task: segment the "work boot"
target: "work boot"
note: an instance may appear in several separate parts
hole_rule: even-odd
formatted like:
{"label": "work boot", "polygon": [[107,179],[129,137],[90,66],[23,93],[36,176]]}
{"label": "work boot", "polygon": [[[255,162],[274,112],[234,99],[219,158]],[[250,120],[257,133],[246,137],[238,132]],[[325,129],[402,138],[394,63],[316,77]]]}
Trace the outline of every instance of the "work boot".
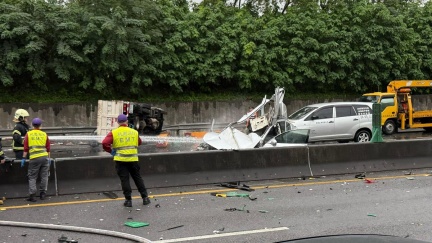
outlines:
{"label": "work boot", "polygon": [[132,207],[132,201],[130,200],[125,200],[124,205],[126,207]]}
{"label": "work boot", "polygon": [[151,203],[150,199],[148,197],[144,197],[143,200],[143,205],[147,205]]}
{"label": "work boot", "polygon": [[38,201],[34,198],[34,194],[30,194],[28,198],[26,200],[30,202],[35,202]]}
{"label": "work boot", "polygon": [[46,193],[45,192],[41,192],[40,195],[40,200],[45,200],[46,198]]}

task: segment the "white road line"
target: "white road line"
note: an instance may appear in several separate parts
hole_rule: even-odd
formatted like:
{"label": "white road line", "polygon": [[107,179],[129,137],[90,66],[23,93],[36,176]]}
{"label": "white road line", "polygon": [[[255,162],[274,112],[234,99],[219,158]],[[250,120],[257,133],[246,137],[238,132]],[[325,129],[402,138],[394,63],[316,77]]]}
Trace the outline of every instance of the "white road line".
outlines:
{"label": "white road line", "polygon": [[181,242],[186,241],[199,240],[213,238],[217,238],[231,236],[243,235],[247,234],[264,233],[278,231],[287,230],[290,228],[286,227],[280,227],[276,228],[272,228],[255,230],[243,231],[234,232],[230,233],[226,233],[209,235],[198,236],[174,239],[162,240],[157,241],[153,241],[151,242],[160,243]]}

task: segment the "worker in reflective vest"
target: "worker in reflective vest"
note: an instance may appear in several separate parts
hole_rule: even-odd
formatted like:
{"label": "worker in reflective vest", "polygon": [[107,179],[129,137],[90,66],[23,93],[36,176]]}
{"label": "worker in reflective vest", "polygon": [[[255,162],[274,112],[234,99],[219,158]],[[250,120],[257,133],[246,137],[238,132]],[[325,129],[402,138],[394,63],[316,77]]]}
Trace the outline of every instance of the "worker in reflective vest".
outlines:
{"label": "worker in reflective vest", "polygon": [[39,129],[43,121],[39,118],[35,118],[31,121],[34,129],[28,132],[27,133],[24,139],[24,151],[23,158],[21,162],[21,167],[25,165],[27,155],[29,154],[28,176],[29,186],[29,197],[26,201],[36,202],[35,195],[37,191],[36,182],[40,174],[40,180],[39,195],[41,200],[45,200],[48,183],[49,172],[50,162],[49,158],[50,152],[50,142],[47,134]]}
{"label": "worker in reflective vest", "polygon": [[121,182],[123,193],[125,197],[124,207],[132,207],[132,191],[129,180],[129,174],[134,181],[137,188],[140,193],[143,200],[143,205],[147,205],[150,204],[150,199],[148,198],[148,194],[142,178],[140,174],[140,167],[138,163],[138,147],[142,142],[137,131],[128,127],[128,123],[127,116],[123,114],[120,114],[117,119],[119,127],[109,132],[102,142],[102,146],[104,150],[112,155],[116,165],[116,170]]}

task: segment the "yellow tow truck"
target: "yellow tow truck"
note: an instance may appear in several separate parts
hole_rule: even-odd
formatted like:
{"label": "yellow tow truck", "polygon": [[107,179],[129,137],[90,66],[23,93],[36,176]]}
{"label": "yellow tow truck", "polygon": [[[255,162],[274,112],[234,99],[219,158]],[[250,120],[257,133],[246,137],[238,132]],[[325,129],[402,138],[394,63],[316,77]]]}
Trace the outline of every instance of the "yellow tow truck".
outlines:
{"label": "yellow tow truck", "polygon": [[411,96],[411,88],[432,88],[432,80],[394,80],[389,83],[387,87],[387,92],[376,92],[363,94],[359,101],[381,103],[381,121],[382,129],[385,134],[390,135],[397,132],[398,128],[402,130],[410,128],[422,128],[428,131],[432,131],[432,110],[415,110],[413,104]]}

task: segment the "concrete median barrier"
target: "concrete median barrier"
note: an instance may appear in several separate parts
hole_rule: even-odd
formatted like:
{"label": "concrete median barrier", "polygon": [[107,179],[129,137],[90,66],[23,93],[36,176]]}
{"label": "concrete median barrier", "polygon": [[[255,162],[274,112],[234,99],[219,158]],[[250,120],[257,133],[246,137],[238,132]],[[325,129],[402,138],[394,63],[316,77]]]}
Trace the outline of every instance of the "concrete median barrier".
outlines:
{"label": "concrete median barrier", "polygon": [[432,167],[432,140],[412,140],[410,141],[395,141],[380,143],[359,143],[336,145],[332,144],[328,145],[312,145],[309,147],[310,151],[310,158],[313,175],[324,175],[365,172],[393,170],[421,168],[425,168]]}
{"label": "concrete median barrier", "polygon": [[[145,184],[148,188],[169,187],[227,182],[286,178],[305,175],[310,175],[307,159],[307,148],[301,147],[288,150],[282,148],[266,149],[256,149],[237,151],[221,151],[189,152],[158,154],[150,154],[140,155],[140,165]],[[64,194],[120,190],[120,182],[116,175],[114,163],[111,156],[96,156],[98,157],[66,158],[60,158],[56,160],[56,171],[59,194]],[[135,184],[131,180],[131,185]]]}
{"label": "concrete median barrier", "polygon": [[[307,176],[311,176],[311,170],[314,176],[365,172],[432,167],[432,140],[413,140],[378,143],[364,143],[311,145],[306,147],[266,148],[232,151],[212,151],[140,154],[141,173],[148,188],[171,187],[206,184],[213,184],[225,182],[280,179]],[[116,174],[115,165],[110,155],[67,158],[56,158],[55,163],[55,171],[52,167],[49,188],[49,194],[54,196],[56,188],[59,194],[69,194],[93,192],[114,191],[121,190],[120,181]],[[18,163],[14,163],[8,172],[2,172],[0,179],[0,191],[5,196],[10,198],[27,196],[27,168],[20,168]],[[55,175],[57,187],[55,187],[53,175]],[[130,184],[134,186],[132,179]]]}
{"label": "concrete median barrier", "polygon": [[[22,169],[19,161],[15,161],[17,162],[7,163],[0,165],[0,197],[13,198],[22,198],[28,196],[28,181],[27,177],[28,167],[28,161]],[[55,182],[54,167],[52,162],[50,169],[50,175],[49,179],[47,195],[50,196],[55,195]],[[39,188],[40,179],[37,182],[37,188]]]}

